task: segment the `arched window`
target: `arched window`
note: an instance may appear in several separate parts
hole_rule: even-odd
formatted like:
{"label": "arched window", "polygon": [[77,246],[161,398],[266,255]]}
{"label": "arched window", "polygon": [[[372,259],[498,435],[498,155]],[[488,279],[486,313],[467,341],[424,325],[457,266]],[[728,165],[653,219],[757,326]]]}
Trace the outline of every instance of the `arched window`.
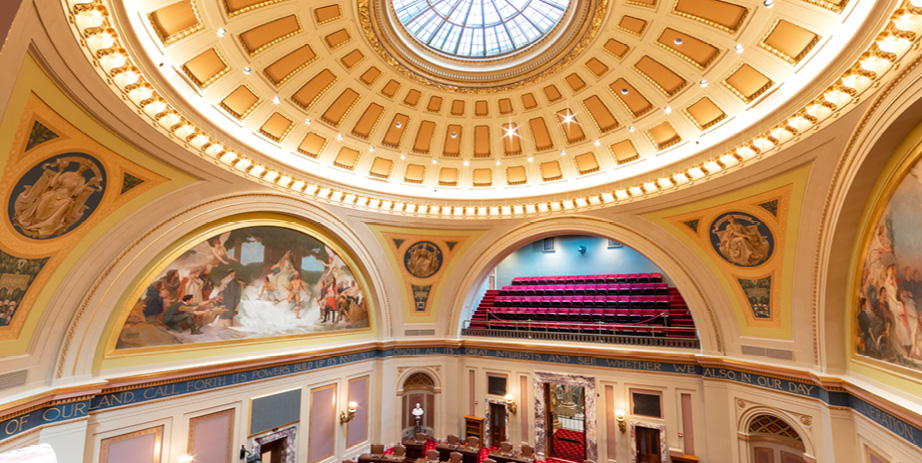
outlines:
{"label": "arched window", "polygon": [[750,450],[751,461],[757,463],[781,461],[795,463],[805,462],[804,456],[805,446],[802,438],[794,428],[781,418],[767,414],[761,414],[754,417],[750,422],[747,431]]}

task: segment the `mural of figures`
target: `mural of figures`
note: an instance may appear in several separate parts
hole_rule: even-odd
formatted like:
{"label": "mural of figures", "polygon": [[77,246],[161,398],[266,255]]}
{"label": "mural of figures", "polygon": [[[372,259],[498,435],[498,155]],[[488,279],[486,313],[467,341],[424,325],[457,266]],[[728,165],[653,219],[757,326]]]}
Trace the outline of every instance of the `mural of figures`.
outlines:
{"label": "mural of figures", "polygon": [[104,192],[106,177],[103,167],[96,159],[88,155],[79,153],[69,153],[50,158],[30,169],[18,182],[9,200],[8,212],[15,229],[25,236],[36,239],[49,239],[65,234],[77,226],[90,216],[100,203]]}
{"label": "mural of figures", "polygon": [[919,312],[919,306],[922,301],[922,280],[919,273],[922,265],[922,211],[922,164],[917,163],[897,187],[878,221],[869,236],[858,288],[856,346],[859,354],[917,369],[922,369],[922,317]]}
{"label": "mural of figures", "polygon": [[710,234],[712,245],[721,257],[732,264],[743,267],[750,267],[759,265],[767,261],[773,252],[774,242],[772,234],[768,227],[760,220],[751,214],[740,212],[731,212],[719,216],[712,222]]}
{"label": "mural of figures", "polygon": [[369,326],[367,301],[352,271],[335,252],[316,239],[301,232],[281,227],[259,226],[238,229],[211,237],[197,244],[170,263],[151,281],[133,307],[120,334],[116,349],[208,342],[326,332],[364,328]]}
{"label": "mural of figures", "polygon": [[26,293],[47,262],[49,258],[30,259],[22,258],[0,251],[0,327],[9,326],[22,302]]}

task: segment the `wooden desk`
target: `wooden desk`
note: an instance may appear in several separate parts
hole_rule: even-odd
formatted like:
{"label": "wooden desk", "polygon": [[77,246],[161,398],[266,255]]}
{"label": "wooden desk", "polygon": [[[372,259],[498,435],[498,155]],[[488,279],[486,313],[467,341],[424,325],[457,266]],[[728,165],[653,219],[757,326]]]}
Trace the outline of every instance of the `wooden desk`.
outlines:
{"label": "wooden desk", "polygon": [[462,446],[464,447],[459,447],[456,451],[462,454],[462,463],[478,463],[481,447],[473,448]]}
{"label": "wooden desk", "polygon": [[497,463],[534,463],[535,460],[522,457],[516,453],[504,454],[498,451],[492,451],[488,456],[488,458],[493,459]]}
{"label": "wooden desk", "polygon": [[439,461],[450,461],[450,453],[456,451],[460,446],[456,445],[452,445],[445,443],[441,443],[436,445],[436,449],[439,453]]}
{"label": "wooden desk", "polygon": [[416,459],[425,457],[424,453],[426,444],[425,440],[421,442],[414,440],[409,440],[402,443],[406,448],[406,455],[408,459],[416,460]]}

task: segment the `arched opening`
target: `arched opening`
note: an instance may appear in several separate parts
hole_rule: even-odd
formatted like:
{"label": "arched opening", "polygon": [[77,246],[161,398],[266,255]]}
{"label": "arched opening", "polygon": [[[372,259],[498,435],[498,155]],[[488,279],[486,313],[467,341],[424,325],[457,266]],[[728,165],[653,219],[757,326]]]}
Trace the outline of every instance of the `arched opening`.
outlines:
{"label": "arched opening", "polygon": [[776,462],[793,463],[805,463],[814,461],[805,454],[806,448],[803,439],[793,427],[784,420],[776,416],[768,414],[760,414],[753,417],[746,428],[745,436],[741,436],[747,443],[746,453],[748,460],[754,463],[772,463]]}
{"label": "arched opening", "polygon": [[620,242],[602,237],[581,235],[560,235],[540,239],[520,247],[507,255],[491,269],[478,291],[477,305],[461,334],[481,336],[622,343],[679,347],[698,347],[697,332],[688,305],[668,276],[646,256]]}
{"label": "arched opening", "polygon": [[[401,409],[402,413],[401,426],[403,437],[413,436],[416,432],[422,432],[430,436],[434,435],[435,409],[435,395],[437,391],[435,380],[428,374],[424,372],[413,372],[403,381],[402,390],[402,404]],[[420,417],[417,429],[417,416],[413,411],[418,407],[422,409],[423,413]]]}

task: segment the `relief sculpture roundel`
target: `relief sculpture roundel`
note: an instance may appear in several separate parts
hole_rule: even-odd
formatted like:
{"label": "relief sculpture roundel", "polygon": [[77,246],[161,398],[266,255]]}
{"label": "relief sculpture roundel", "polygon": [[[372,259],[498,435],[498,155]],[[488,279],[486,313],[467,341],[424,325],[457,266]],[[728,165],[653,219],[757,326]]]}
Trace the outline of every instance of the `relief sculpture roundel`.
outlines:
{"label": "relief sculpture roundel", "polygon": [[438,272],[442,264],[443,256],[441,251],[438,246],[431,242],[427,241],[419,241],[410,246],[405,253],[404,258],[405,269],[413,276],[419,278],[428,278]]}
{"label": "relief sculpture roundel", "polygon": [[15,229],[22,235],[35,239],[48,239],[63,235],[77,227],[91,215],[100,204],[106,184],[106,176],[104,168],[94,157],[80,153],[68,153],[51,157],[34,166],[19,179],[11,194],[8,204],[8,215]]}
{"label": "relief sculpture roundel", "polygon": [[728,212],[717,217],[712,223],[710,229],[710,241],[716,252],[726,261],[739,267],[752,267],[760,265],[767,261],[773,253],[774,243],[773,235],[767,225],[755,216],[742,212]]}

